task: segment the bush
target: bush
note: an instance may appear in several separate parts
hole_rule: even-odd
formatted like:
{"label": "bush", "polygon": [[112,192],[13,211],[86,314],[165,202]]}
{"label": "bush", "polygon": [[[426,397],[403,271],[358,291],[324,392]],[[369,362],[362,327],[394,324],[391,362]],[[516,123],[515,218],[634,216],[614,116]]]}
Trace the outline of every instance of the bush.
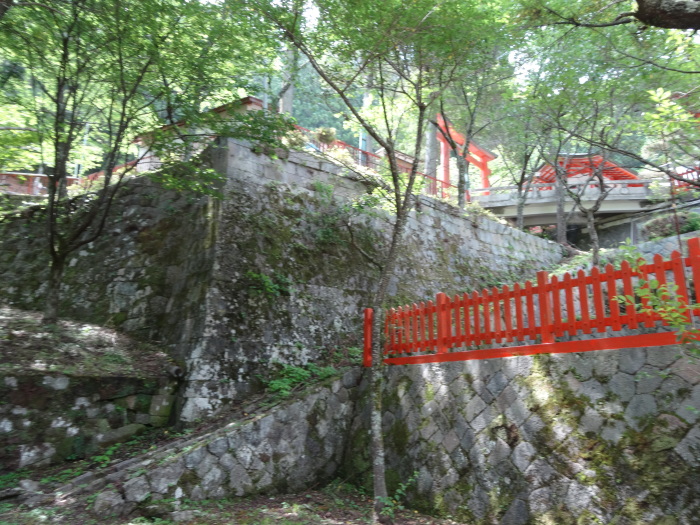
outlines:
{"label": "bush", "polygon": [[329,128],[321,128],[317,129],[315,133],[316,139],[320,142],[324,144],[330,145],[334,143],[337,139],[336,134],[336,129],[331,127]]}
{"label": "bush", "polygon": [[[643,227],[644,232],[649,239],[662,238],[672,236],[676,234],[676,221],[673,214],[669,214],[649,221]],[[679,230],[681,234],[690,232],[700,230],[700,213],[692,212],[680,212],[677,214]]]}

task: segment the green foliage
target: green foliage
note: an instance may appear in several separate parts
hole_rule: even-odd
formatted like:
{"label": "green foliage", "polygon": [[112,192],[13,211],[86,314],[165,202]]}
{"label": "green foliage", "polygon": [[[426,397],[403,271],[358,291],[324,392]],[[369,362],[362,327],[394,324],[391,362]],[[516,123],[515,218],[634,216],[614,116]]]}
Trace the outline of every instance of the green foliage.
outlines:
{"label": "green foliage", "polygon": [[488,219],[492,221],[506,225],[510,225],[506,220],[497,216],[492,212],[488,210],[483,207],[477,202],[470,202],[465,204],[465,216],[470,219],[480,217]]}
{"label": "green foliage", "polygon": [[[642,257],[641,253],[636,246],[632,244],[630,239],[628,238],[615,249],[602,249],[600,252],[600,265],[610,264],[619,269],[621,262],[626,261],[634,268]],[[592,260],[591,253],[584,252],[573,257],[555,268],[551,273],[553,275],[562,275],[565,273],[569,273],[573,275],[580,269],[586,269],[592,267]]]}
{"label": "green foliage", "polygon": [[203,167],[197,162],[176,162],[172,164],[166,164],[155,172],[148,172],[145,176],[157,182],[165,188],[183,192],[192,195],[208,195],[220,198],[222,195],[220,188],[227,177],[210,168]]}
{"label": "green foliage", "polygon": [[276,373],[269,379],[263,381],[268,392],[280,399],[289,397],[294,389],[307,384],[311,381],[321,381],[329,378],[338,375],[339,371],[335,368],[331,366],[320,366],[310,363],[304,366],[282,365]]}
{"label": "green foliage", "polygon": [[333,197],[334,189],[332,185],[318,181],[316,181],[311,184],[313,191],[317,193],[321,202],[325,204],[331,204],[333,201]]}
{"label": "green foliage", "polygon": [[314,235],[317,243],[321,245],[344,245],[346,241],[343,236],[343,225],[348,223],[349,218],[353,212],[358,211],[348,205],[342,206],[335,202],[334,195],[334,189],[332,185],[321,182],[314,182],[312,186],[317,195],[320,206],[317,210],[307,212],[306,218],[314,227]]}
{"label": "green foliage", "polygon": [[68,469],[65,469],[55,474],[45,477],[40,480],[42,484],[57,483],[65,483],[84,473],[86,469],[81,465]]}
{"label": "green foliage", "polygon": [[28,470],[26,469],[21,469],[14,471],[5,473],[0,475],[0,490],[17,486],[20,480],[25,478],[27,474]]}
{"label": "green foliage", "polygon": [[[662,321],[673,329],[676,333],[678,343],[683,344],[693,358],[700,358],[700,347],[696,341],[700,336],[700,329],[695,327],[692,322],[692,310],[698,307],[698,305],[689,303],[678,291],[678,285],[671,283],[662,284],[656,279],[639,278],[635,286],[634,295],[621,295],[616,297],[619,302],[629,308],[635,308],[638,313],[652,315],[658,315]],[[635,248],[628,244],[624,248],[625,255],[635,273],[641,275],[641,267],[645,262]]]}
{"label": "green foliage", "polygon": [[396,516],[397,512],[405,510],[403,503],[405,502],[408,490],[417,480],[419,474],[416,470],[409,479],[404,483],[400,483],[392,496],[388,497],[382,497],[378,498],[382,508],[381,507],[380,515],[387,516],[393,519]]}
{"label": "green foliage", "polygon": [[275,157],[275,148],[287,149],[286,144],[281,138],[294,131],[293,121],[285,115],[263,111],[241,111],[239,101],[227,105],[231,110],[223,113],[215,112],[203,112],[199,113],[188,111],[187,127],[175,126],[166,126],[149,132],[143,139],[149,143],[150,152],[168,165],[191,162],[198,168],[203,168],[201,160],[196,159],[214,137],[232,138],[247,141],[253,144],[255,150]]}
{"label": "green foliage", "polygon": [[700,213],[694,212],[678,212],[676,215],[670,214],[650,220],[644,226],[644,230],[647,236],[651,239],[662,238],[676,235],[677,231],[676,226],[676,217],[678,224],[678,233],[682,234],[700,230]]}
{"label": "green foliage", "polygon": [[[324,127],[334,127],[337,131],[337,138],[351,144],[356,144],[356,138],[352,132],[344,127],[343,113],[345,109],[342,102],[337,95],[330,92],[327,87],[323,85],[317,74],[309,64],[300,67],[297,73],[295,85],[294,100],[292,111],[294,117],[299,125],[307,129],[312,130]],[[302,146],[307,144],[306,138]]]}
{"label": "green foliage", "polygon": [[274,298],[282,296],[290,296],[293,290],[292,285],[292,281],[284,275],[274,272],[271,276],[264,274],[251,271],[247,271],[245,276],[249,283],[250,290],[255,294],[264,296],[270,298]]}
{"label": "green foliage", "polygon": [[329,145],[333,143],[337,140],[336,129],[331,127],[321,127],[315,131],[315,138],[323,144]]}

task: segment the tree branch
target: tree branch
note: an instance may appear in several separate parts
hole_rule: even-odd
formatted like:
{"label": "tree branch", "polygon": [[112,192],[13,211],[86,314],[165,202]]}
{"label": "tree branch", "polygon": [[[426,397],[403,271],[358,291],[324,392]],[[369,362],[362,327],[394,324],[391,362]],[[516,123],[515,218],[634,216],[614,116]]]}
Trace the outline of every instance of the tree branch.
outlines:
{"label": "tree branch", "polygon": [[637,12],[626,12],[619,14],[612,22],[596,23],[589,23],[581,22],[573,17],[566,17],[559,13],[548,7],[544,8],[553,15],[561,19],[561,21],[542,25],[572,25],[576,27],[584,27],[591,28],[608,27],[627,24],[637,21],[636,16]]}
{"label": "tree branch", "polygon": [[370,255],[361,248],[356,242],[353,230],[350,223],[346,221],[345,225],[347,229],[350,236],[350,240],[351,244],[365,260],[377,268],[380,272],[383,270],[383,266]]}

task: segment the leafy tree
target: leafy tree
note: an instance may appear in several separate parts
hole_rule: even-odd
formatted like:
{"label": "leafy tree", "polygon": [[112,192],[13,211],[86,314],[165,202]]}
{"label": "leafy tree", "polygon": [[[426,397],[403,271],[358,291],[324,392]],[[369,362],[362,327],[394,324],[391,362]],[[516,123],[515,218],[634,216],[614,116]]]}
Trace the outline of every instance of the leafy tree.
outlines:
{"label": "leafy tree", "polygon": [[[599,29],[578,29],[560,25],[531,33],[528,43],[511,56],[521,63],[516,78],[516,99],[522,97],[527,111],[520,110],[515,113],[535,115],[540,154],[551,163],[562,154],[601,152],[609,159],[629,163],[630,158],[639,165],[644,163],[672,177],[677,175],[679,165],[694,166],[697,129],[693,112],[694,82],[692,73],[697,55],[694,43],[680,32],[652,29],[640,34],[624,26]],[[558,227],[559,241],[564,242],[563,234],[566,218],[571,213],[564,210],[565,191],[559,193]],[[500,150],[505,158],[509,158],[512,149],[522,141],[516,139],[509,144],[504,141]],[[557,187],[564,189],[565,176],[560,170]],[[579,210],[590,218],[589,211],[578,206]],[[514,128],[528,120],[521,118]],[[575,194],[567,197],[577,202]],[[607,192],[602,191],[599,197],[603,199]]]}
{"label": "leafy tree", "polygon": [[507,113],[504,119],[496,125],[495,130],[502,142],[497,149],[506,175],[506,182],[516,186],[517,204],[516,227],[521,230],[524,228],[524,208],[533,185],[536,172],[545,162],[540,153],[542,144],[547,142],[548,129],[544,129],[539,125],[541,121],[538,117],[535,106],[523,98],[519,98],[512,101],[505,109]]}
{"label": "leafy tree", "polygon": [[344,103],[336,94],[325,85],[316,72],[306,61],[299,71],[297,78],[293,115],[300,126],[312,130],[324,127],[332,127],[336,129],[338,139],[351,144],[356,144],[355,132],[345,126],[343,115],[346,111]]}
{"label": "leafy tree", "polygon": [[[170,127],[150,134],[148,139],[155,150],[161,140],[190,158],[203,130],[216,133],[217,120],[203,111],[233,98],[240,87],[246,87],[244,71],[254,74],[256,59],[266,48],[250,38],[250,29],[243,20],[231,20],[221,6],[183,0],[75,0],[44,5],[25,4],[8,12],[0,24],[0,43],[5,59],[5,69],[13,72],[3,77],[5,89],[0,100],[0,112],[18,125],[4,131],[14,134],[4,144],[11,152],[5,162],[20,166],[45,166],[48,177],[48,197],[46,207],[46,240],[51,259],[44,315],[46,323],[53,323],[59,314],[59,288],[68,255],[101,235],[113,201],[126,175],[133,171],[134,150],[131,142],[137,133],[169,123]],[[66,190],[66,179],[83,156],[82,147],[88,125],[90,130],[89,144],[97,150],[102,176],[99,192],[70,198]],[[271,124],[278,124],[271,118],[251,128],[256,116],[247,115],[220,122],[225,132],[268,137]],[[34,159],[21,160],[24,146],[31,144]],[[175,124],[185,118],[188,127]],[[231,75],[241,73],[234,85]]]}
{"label": "leafy tree", "polygon": [[[432,0],[420,0],[407,4],[398,0],[376,0],[350,3],[336,0],[317,0],[307,5],[307,12],[298,1],[267,2],[252,0],[252,5],[279,30],[282,36],[302,53],[325,83],[343,102],[346,114],[384,151],[388,182],[387,195],[395,212],[390,243],[376,264],[380,269],[379,282],[371,304],[377,315],[373,326],[372,407],[371,426],[372,430],[375,521],[389,518],[381,514],[387,495],[384,474],[384,453],[381,423],[381,384],[382,380],[381,315],[389,283],[394,271],[408,215],[413,205],[417,173],[429,111],[436,98],[435,91],[445,87],[475,44],[484,40],[484,28],[491,20],[488,10],[456,0],[449,0],[436,5]],[[413,159],[409,173],[404,173],[399,167],[399,144]],[[358,100],[360,92],[367,95]]]}
{"label": "leafy tree", "polygon": [[494,32],[486,45],[472,48],[472,53],[460,66],[459,81],[453,82],[448,79],[449,87],[443,93],[439,105],[441,114],[449,119],[456,129],[465,139],[465,147],[460,147],[448,129],[440,131],[456,160],[458,176],[458,207],[465,208],[465,194],[468,189],[470,164],[468,144],[480,137],[485,136],[493,129],[494,124],[504,117],[504,112],[510,93],[510,79],[514,76],[513,66],[508,58],[514,32],[501,29]]}

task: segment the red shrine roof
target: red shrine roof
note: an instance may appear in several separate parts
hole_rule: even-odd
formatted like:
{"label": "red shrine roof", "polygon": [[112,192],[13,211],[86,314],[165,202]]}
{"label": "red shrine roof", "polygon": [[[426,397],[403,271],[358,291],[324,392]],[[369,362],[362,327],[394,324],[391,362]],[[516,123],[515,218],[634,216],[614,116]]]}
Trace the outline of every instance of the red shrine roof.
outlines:
{"label": "red shrine roof", "polygon": [[[566,167],[567,177],[590,176],[597,170],[601,169],[602,163],[602,174],[605,178],[613,180],[637,180],[638,176],[633,171],[623,168],[608,160],[604,160],[602,156],[598,154],[591,155],[587,154],[573,154],[571,155],[563,155],[558,158],[558,165]],[[538,170],[535,182],[542,183],[555,182],[555,172],[554,167],[550,164],[546,164]]]}

